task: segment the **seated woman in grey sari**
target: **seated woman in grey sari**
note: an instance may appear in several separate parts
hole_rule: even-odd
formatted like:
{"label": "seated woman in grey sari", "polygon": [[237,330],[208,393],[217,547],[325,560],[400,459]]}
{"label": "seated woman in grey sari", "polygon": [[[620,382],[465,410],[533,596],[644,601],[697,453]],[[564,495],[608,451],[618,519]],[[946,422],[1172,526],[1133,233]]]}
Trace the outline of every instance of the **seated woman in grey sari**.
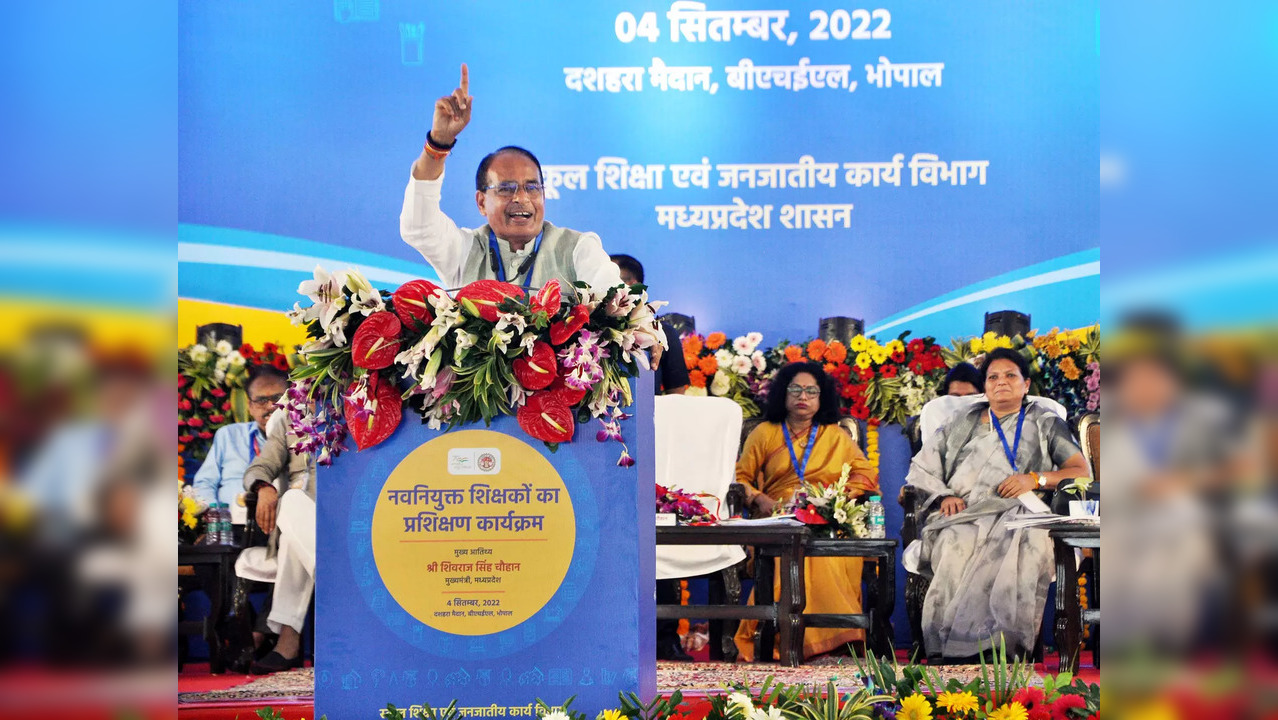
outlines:
{"label": "seated woman in grey sari", "polygon": [[1006,529],[1007,520],[1030,511],[1016,498],[1035,489],[1052,489],[1074,478],[1089,476],[1089,468],[1065,421],[1050,411],[1024,401],[1030,387],[1028,362],[1013,349],[996,349],[987,355],[982,368],[987,399],[955,416],[928,439],[913,460],[906,482],[918,489],[926,517],[921,532],[920,573],[932,578],[923,606],[923,634],[928,655],[963,659],[997,646],[1002,635],[1010,653],[1031,651],[1038,633],[1053,563],[1052,548],[1046,529]]}

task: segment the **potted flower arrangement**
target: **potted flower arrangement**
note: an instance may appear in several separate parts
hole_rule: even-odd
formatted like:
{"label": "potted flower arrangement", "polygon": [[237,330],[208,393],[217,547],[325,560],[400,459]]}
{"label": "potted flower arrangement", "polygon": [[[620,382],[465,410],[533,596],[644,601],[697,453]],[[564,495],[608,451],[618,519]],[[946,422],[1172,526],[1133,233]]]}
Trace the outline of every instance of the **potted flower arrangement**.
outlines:
{"label": "potted flower arrangement", "polygon": [[686,334],[681,339],[685,363],[689,371],[690,385],[687,395],[711,395],[729,398],[740,404],[745,418],[758,416],[761,411],[757,399],[766,396],[768,382],[777,366],[760,347],[764,337],[761,333],[753,332],[737,337],[730,344],[723,332],[712,332],[705,336],[697,334]]}

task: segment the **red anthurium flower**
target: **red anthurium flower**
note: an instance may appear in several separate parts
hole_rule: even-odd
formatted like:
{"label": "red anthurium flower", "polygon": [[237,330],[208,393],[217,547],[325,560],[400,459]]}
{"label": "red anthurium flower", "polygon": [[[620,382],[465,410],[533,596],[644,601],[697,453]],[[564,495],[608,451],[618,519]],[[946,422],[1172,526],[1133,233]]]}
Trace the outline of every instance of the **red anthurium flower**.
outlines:
{"label": "red anthurium flower", "polygon": [[403,284],[393,293],[391,298],[393,307],[396,314],[405,327],[412,328],[418,325],[425,326],[429,325],[434,319],[433,309],[428,300],[440,287],[423,279],[415,279]]}
{"label": "red anthurium flower", "polygon": [[545,388],[555,381],[558,375],[558,367],[553,348],[545,342],[535,341],[531,354],[517,359],[513,362],[513,371],[515,378],[524,389],[531,390],[540,390]]}
{"label": "red anthurium flower", "polygon": [[829,522],[816,512],[814,506],[809,505],[805,507],[797,508],[795,512],[796,519],[806,524],[819,525],[825,525]]}
{"label": "red anthurium flower", "polygon": [[376,373],[371,373],[368,382],[368,393],[370,402],[375,400],[377,404],[375,410],[364,419],[358,419],[358,408],[348,399],[344,400],[348,431],[355,441],[358,449],[362,451],[383,441],[394,432],[401,420],[403,411],[400,393],[395,384]]}
{"label": "red anthurium flower", "polygon": [[529,306],[533,312],[545,311],[548,316],[553,316],[558,312],[561,302],[562,294],[559,279],[550,279],[533,297]]}
{"label": "red anthurium flower", "polygon": [[465,301],[474,306],[480,316],[490,322],[496,322],[499,314],[498,307],[506,298],[521,299],[525,296],[522,289],[512,284],[495,280],[480,280],[468,284],[459,291],[456,297],[459,302]]}
{"label": "red anthurium flower", "polygon": [[381,369],[391,365],[399,351],[399,338],[401,330],[401,321],[394,313],[383,311],[371,314],[360,324],[351,342],[352,361],[355,366],[368,369]]}
{"label": "red anthurium flower", "polygon": [[525,403],[517,412],[517,422],[530,436],[548,443],[570,442],[575,432],[575,422],[571,408],[564,402],[563,398],[553,393],[539,392],[530,396]]}
{"label": "red anthurium flower", "polygon": [[550,328],[550,339],[552,344],[556,346],[561,345],[572,337],[585,325],[589,318],[589,309],[583,304],[579,304],[572,309],[564,321],[553,323]]}
{"label": "red anthurium flower", "polygon": [[213,396],[219,398],[225,397],[227,395],[226,391],[221,388],[214,388],[209,392]]}

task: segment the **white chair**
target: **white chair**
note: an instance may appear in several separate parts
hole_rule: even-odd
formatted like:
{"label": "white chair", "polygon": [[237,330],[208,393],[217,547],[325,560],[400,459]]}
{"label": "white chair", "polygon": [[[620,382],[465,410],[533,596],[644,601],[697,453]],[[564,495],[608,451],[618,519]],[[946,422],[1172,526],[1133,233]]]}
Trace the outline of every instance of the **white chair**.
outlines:
{"label": "white chair", "polygon": [[[735,467],[742,422],[741,407],[727,398],[668,395],[655,397],[655,477],[658,484],[690,493],[711,495],[718,499],[718,508],[713,501],[705,501],[708,511],[727,515],[726,495],[735,475]],[[717,594],[717,584],[722,581],[728,603],[739,602],[740,587],[735,567],[745,559],[745,551],[739,545],[705,546],[658,545],[656,549],[656,579],[661,580],[708,576],[713,593]],[[721,620],[711,623],[711,641],[730,654],[731,634],[724,635]],[[712,657],[720,654],[712,649]]]}

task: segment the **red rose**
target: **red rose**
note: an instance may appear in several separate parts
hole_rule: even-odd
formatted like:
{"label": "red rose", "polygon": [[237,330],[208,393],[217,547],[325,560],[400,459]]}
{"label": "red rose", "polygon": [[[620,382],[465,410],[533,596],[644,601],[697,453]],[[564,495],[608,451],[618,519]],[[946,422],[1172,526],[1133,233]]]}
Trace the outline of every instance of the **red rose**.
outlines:
{"label": "red rose", "polygon": [[209,392],[213,396],[219,398],[225,397],[227,395],[226,391],[221,388],[214,388]]}
{"label": "red rose", "polygon": [[185,426],[187,423],[186,419],[179,417],[178,421],[177,422],[178,426],[181,427]]}
{"label": "red rose", "polygon": [[394,313],[382,311],[371,314],[360,324],[351,342],[352,361],[355,366],[368,369],[382,369],[391,365],[399,351],[399,338],[401,330],[401,321]]}
{"label": "red rose", "polygon": [[553,316],[558,312],[562,298],[560,283],[558,279],[550,279],[533,297],[530,304],[530,309],[534,312],[546,312],[548,317]]}
{"label": "red rose", "polygon": [[208,431],[202,431],[198,433],[198,437],[201,439],[207,440],[212,438],[214,434]]}
{"label": "red rose", "polygon": [[211,401],[206,400],[201,402],[199,407],[204,410],[209,410],[213,409],[214,405]]}
{"label": "red rose", "polygon": [[204,426],[204,421],[199,418],[192,418],[187,421],[187,426],[194,428],[198,428]]}
{"label": "red rose", "polygon": [[419,326],[424,327],[429,325],[434,319],[433,309],[429,302],[429,298],[440,289],[437,285],[422,279],[415,279],[401,285],[392,295],[392,307],[405,328],[411,329]]}
{"label": "red rose", "polygon": [[179,410],[184,411],[190,411],[192,407],[192,403],[187,399],[183,399],[179,401],[178,406]]}
{"label": "red rose", "polygon": [[553,348],[547,343],[540,341],[536,341],[530,354],[524,357],[517,358],[513,363],[513,372],[516,380],[524,388],[530,390],[538,390],[543,389],[550,385],[557,378],[557,364]]}
{"label": "red rose", "polygon": [[481,317],[490,322],[496,322],[499,314],[498,306],[507,299],[521,299],[525,296],[523,290],[512,284],[495,280],[481,280],[470,283],[457,292],[457,300],[472,309]]}
{"label": "red rose", "polygon": [[231,408],[231,403],[228,401],[224,401],[221,407],[222,412],[223,411],[229,411]]}
{"label": "red rose", "polygon": [[803,507],[795,509],[795,518],[806,524],[817,525],[825,525],[829,522],[817,513],[814,506],[808,505],[807,507]]}
{"label": "red rose", "polygon": [[550,328],[550,339],[552,344],[556,346],[561,345],[572,337],[585,325],[589,318],[589,310],[585,305],[579,304],[572,309],[564,321],[553,323]]}
{"label": "red rose", "polygon": [[179,374],[178,379],[178,385],[179,389],[184,388],[187,384],[188,381],[185,375]]}
{"label": "red rose", "polygon": [[225,416],[220,414],[216,414],[209,417],[209,421],[214,424],[219,424],[224,422]]}
{"label": "red rose", "polygon": [[570,442],[575,432],[575,421],[570,406],[565,403],[562,397],[552,393],[540,392],[531,395],[517,413],[517,420],[521,428],[530,436],[548,443]]}
{"label": "red rose", "polygon": [[892,378],[898,376],[898,367],[895,365],[890,364],[880,367],[880,375],[885,378]]}
{"label": "red rose", "polygon": [[180,434],[178,437],[178,441],[183,443],[190,442],[196,436],[189,434]]}

